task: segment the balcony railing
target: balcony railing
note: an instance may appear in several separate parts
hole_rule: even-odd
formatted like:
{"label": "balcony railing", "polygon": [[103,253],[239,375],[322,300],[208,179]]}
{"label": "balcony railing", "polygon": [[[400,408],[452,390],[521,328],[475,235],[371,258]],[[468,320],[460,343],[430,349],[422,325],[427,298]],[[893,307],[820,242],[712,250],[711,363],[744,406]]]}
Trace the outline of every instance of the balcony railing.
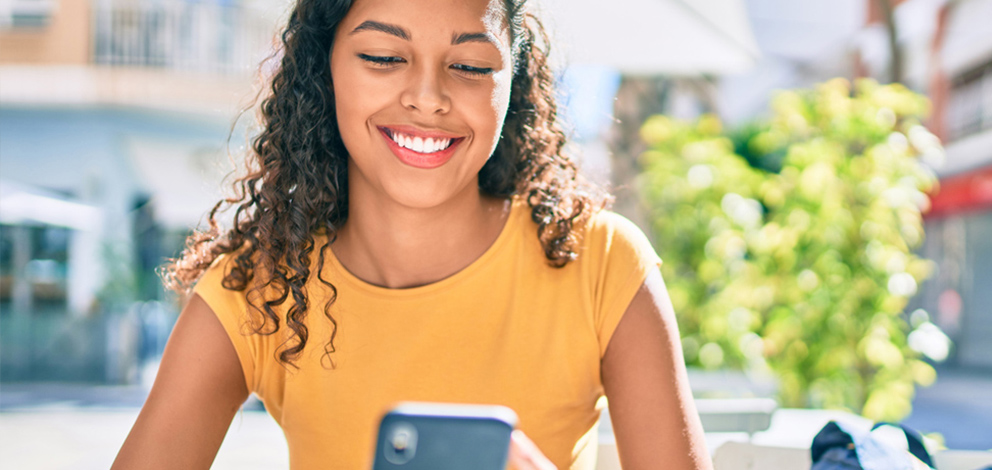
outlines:
{"label": "balcony railing", "polygon": [[245,6],[174,0],[158,2],[110,0],[94,2],[94,63],[106,65],[157,67],[174,70],[220,74],[249,74],[273,50],[276,22],[261,11]]}

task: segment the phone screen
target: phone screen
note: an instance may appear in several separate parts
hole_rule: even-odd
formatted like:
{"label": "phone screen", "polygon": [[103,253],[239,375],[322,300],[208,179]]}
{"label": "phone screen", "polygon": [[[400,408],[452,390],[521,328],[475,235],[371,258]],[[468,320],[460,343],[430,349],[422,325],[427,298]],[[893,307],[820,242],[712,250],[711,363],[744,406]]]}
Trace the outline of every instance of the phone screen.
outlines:
{"label": "phone screen", "polygon": [[505,470],[511,434],[518,419],[513,411],[503,406],[423,403],[405,403],[397,406],[383,417],[379,428],[373,470],[465,470]]}

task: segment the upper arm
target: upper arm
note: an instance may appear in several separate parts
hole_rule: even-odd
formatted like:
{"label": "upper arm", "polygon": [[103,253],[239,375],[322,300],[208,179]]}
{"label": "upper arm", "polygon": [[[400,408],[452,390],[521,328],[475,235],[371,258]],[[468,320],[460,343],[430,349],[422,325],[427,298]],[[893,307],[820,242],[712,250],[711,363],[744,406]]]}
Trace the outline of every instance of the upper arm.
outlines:
{"label": "upper arm", "polygon": [[602,377],[622,466],[625,470],[662,468],[671,469],[711,469],[711,463],[706,449],[701,425],[692,397],[684,364],[675,316],[661,274],[655,270],[650,272],[624,313],[611,337],[602,362]]}
{"label": "upper arm", "polygon": [[132,429],[115,460],[113,468],[191,468],[209,468],[213,461],[233,418],[249,393],[236,351],[220,321],[205,301],[198,295],[194,295],[180,315],[166,346],[154,385]]}

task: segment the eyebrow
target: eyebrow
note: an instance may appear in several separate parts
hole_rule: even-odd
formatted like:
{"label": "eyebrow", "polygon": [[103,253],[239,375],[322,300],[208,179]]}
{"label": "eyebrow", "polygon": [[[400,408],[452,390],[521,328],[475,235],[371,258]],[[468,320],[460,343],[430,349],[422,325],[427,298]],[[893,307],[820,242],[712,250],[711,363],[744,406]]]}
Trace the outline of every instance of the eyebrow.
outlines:
{"label": "eyebrow", "polygon": [[469,42],[478,42],[489,43],[495,45],[490,35],[482,32],[476,33],[468,33],[454,34],[452,37],[451,45],[457,45]]}
{"label": "eyebrow", "polygon": [[399,26],[370,20],[367,20],[354,29],[349,35],[352,35],[362,31],[377,31],[389,34],[405,40],[410,40],[411,36],[405,29]]}
{"label": "eyebrow", "polygon": [[[411,40],[412,35],[405,29],[397,25],[370,20],[366,20],[352,31],[349,36],[364,31],[377,31],[392,35],[405,40]],[[456,33],[452,35],[451,45],[457,45],[465,43],[474,42],[488,43],[495,45],[493,40],[489,34],[482,32],[477,32],[473,33]]]}

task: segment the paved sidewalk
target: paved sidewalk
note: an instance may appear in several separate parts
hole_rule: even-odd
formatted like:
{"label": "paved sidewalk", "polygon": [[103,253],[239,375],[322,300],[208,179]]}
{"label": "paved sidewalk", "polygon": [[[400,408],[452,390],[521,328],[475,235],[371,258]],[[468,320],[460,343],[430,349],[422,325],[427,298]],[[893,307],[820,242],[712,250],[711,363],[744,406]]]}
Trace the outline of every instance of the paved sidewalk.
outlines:
{"label": "paved sidewalk", "polygon": [[[7,383],[0,385],[0,466],[6,469],[70,470],[108,469],[135,421],[148,393],[147,388],[140,386],[103,386],[51,383]],[[222,470],[263,469],[288,469],[288,450],[282,431],[253,395],[232,422],[212,469]]]}
{"label": "paved sidewalk", "polygon": [[949,448],[979,450],[992,450],[992,371],[965,371],[950,369],[938,370],[938,380],[933,386],[917,390],[912,414],[904,420],[904,423],[925,433],[938,432],[942,434]]}
{"label": "paved sidewalk", "polygon": [[[109,468],[138,414],[138,409],[52,408],[0,413],[0,466],[7,469],[62,470],[105,470]],[[246,411],[236,416],[218,453],[213,469],[222,470],[271,469],[288,469],[288,452],[282,432],[271,417],[261,411]]]}

